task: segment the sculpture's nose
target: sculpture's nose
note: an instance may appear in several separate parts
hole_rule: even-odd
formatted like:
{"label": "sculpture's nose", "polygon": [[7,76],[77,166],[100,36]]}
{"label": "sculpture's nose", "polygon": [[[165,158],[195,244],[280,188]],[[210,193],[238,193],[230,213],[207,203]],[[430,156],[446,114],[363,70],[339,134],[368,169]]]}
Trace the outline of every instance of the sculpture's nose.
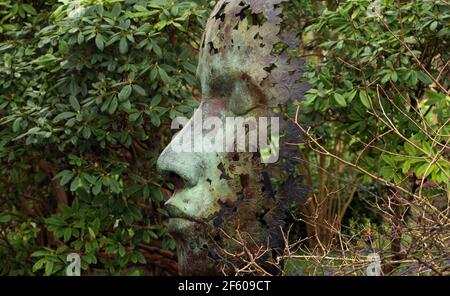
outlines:
{"label": "sculpture's nose", "polygon": [[176,189],[173,196],[165,203],[165,207],[171,218],[179,218],[192,221],[200,221],[204,220],[209,216],[212,205],[212,201],[207,193],[207,182],[204,177],[203,161],[200,154],[196,153],[180,152],[176,152],[172,149],[170,144],[166,150],[161,155],[157,164],[159,169],[164,173],[169,173],[174,181]]}
{"label": "sculpture's nose", "polygon": [[176,152],[173,148],[173,140],[166,149],[162,153],[159,158],[157,162],[157,167],[160,172],[164,174],[172,174],[183,181],[184,185],[188,187],[193,187],[198,184],[200,178],[202,174],[202,161],[199,155],[195,153],[185,152]]}
{"label": "sculpture's nose", "polygon": [[192,131],[194,128],[195,120],[196,116],[202,116],[198,109],[194,116],[178,134],[173,138],[171,142],[161,154],[157,162],[157,168],[164,174],[173,174],[181,178],[187,187],[193,187],[197,185],[203,173],[203,167],[202,154],[194,152],[194,144],[196,140],[196,135]]}
{"label": "sculpture's nose", "polygon": [[207,105],[203,105],[195,112],[193,117],[179,133],[173,138],[171,142],[162,153],[157,162],[158,169],[164,174],[169,174],[175,181],[176,190],[173,195],[166,203],[166,208],[171,217],[185,219],[193,221],[206,221],[213,211],[217,208],[215,200],[216,196],[211,193],[212,188],[216,182],[215,178],[220,157],[218,153],[203,149],[205,146],[205,140],[203,136],[203,122],[211,113]]}
{"label": "sculpture's nose", "polygon": [[[188,194],[191,192],[197,192],[199,183],[203,176],[204,172],[204,163],[201,153],[189,152],[184,152],[183,147],[179,147],[182,138],[185,141],[190,139],[192,144],[195,140],[191,138],[191,134],[190,130],[193,124],[190,122],[180,131],[161,154],[157,162],[157,169],[164,175],[170,176],[176,188],[175,194],[166,202],[166,208],[171,217],[182,218],[191,218],[192,220],[196,218],[201,207],[195,194]],[[176,194],[183,192],[185,194]]]}

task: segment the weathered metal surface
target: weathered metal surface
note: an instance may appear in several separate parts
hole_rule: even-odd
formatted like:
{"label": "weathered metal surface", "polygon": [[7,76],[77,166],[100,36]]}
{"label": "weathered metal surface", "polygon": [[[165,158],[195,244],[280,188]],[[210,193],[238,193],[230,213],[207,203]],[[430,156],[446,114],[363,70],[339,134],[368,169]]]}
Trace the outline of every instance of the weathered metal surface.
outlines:
{"label": "weathered metal surface", "polygon": [[[232,271],[231,266],[238,267],[244,264],[244,257],[232,256],[242,252],[242,243],[255,252],[262,247],[272,250],[259,259],[261,266],[271,272],[276,272],[271,263],[284,247],[280,229],[289,206],[293,201],[301,201],[306,195],[300,179],[293,174],[298,161],[296,147],[284,144],[298,142],[298,133],[289,122],[284,120],[282,114],[276,114],[273,108],[293,99],[300,99],[307,88],[302,78],[304,68],[302,59],[288,56],[287,50],[298,47],[298,39],[295,33],[288,31],[282,32],[282,4],[288,0],[223,0],[218,2],[207,24],[202,42],[197,75],[201,85],[202,101],[198,111],[202,117],[217,116],[222,119],[233,116],[252,117],[256,118],[280,116],[282,135],[280,147],[280,159],[276,164],[265,165],[260,162],[260,152],[232,153],[175,152],[174,141],[164,150],[158,161],[159,170],[176,174],[185,180],[185,187],[175,192],[166,205],[173,218],[170,222],[170,229],[178,240],[178,255],[181,274],[209,275]],[[192,126],[191,122],[176,137],[182,137]],[[223,133],[217,133],[212,137],[224,137]]]}

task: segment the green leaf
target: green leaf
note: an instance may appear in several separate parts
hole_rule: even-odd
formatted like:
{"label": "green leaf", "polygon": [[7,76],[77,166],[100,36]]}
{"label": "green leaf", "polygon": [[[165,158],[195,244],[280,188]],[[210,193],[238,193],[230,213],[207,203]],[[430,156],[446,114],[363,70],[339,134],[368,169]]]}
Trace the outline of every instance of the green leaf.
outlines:
{"label": "green leaf", "polygon": [[176,22],[173,22],[172,24],[181,31],[184,32],[186,32],[186,28],[181,24]]}
{"label": "green leaf", "polygon": [[430,154],[433,154],[433,149],[430,143],[428,142],[422,142],[422,146],[421,144],[423,150]]}
{"label": "green leaf", "polygon": [[77,36],[77,42],[80,46],[84,41],[84,36],[82,32],[79,32]]}
{"label": "green leaf", "polygon": [[38,270],[42,269],[43,265],[47,262],[47,259],[45,258],[43,258],[39,260],[33,265],[32,270],[34,272],[38,271]]}
{"label": "green leaf", "polygon": [[132,86],[130,85],[125,85],[127,86],[123,87],[118,96],[118,97],[121,102],[126,100],[130,97],[132,90]]}
{"label": "green leaf", "polygon": [[75,96],[70,96],[69,99],[70,104],[75,111],[80,111],[80,105],[78,101]]}
{"label": "green leaf", "polygon": [[407,174],[409,172],[411,165],[411,161],[405,161],[403,165],[402,166],[402,170],[403,174]]}
{"label": "green leaf", "polygon": [[70,190],[73,192],[77,190],[78,188],[82,187],[82,181],[80,177],[78,176],[76,176],[72,182],[70,186]]}
{"label": "green leaf", "polygon": [[430,30],[434,31],[434,29],[435,31],[438,25],[438,22],[437,21],[433,21],[435,22],[432,22],[430,26]]}
{"label": "green leaf", "polygon": [[126,253],[126,251],[123,245],[120,244],[118,250],[118,254],[119,252],[120,257],[124,257]]}
{"label": "green leaf", "polygon": [[349,104],[350,103],[351,103],[356,95],[357,94],[357,90],[355,89],[351,91],[351,92],[347,94]]}
{"label": "green leaf", "polygon": [[158,57],[158,58],[162,58],[163,56],[161,48],[160,48],[154,40],[151,40],[152,48],[155,53]]}
{"label": "green leaf", "polygon": [[147,8],[141,5],[136,4],[134,7],[135,10],[139,12],[148,12]]}
{"label": "green leaf", "polygon": [[398,78],[398,76],[397,72],[392,72],[391,75],[391,79],[393,82],[397,82]]}
{"label": "green leaf", "polygon": [[138,260],[138,262],[142,264],[146,264],[146,260],[144,256],[140,253],[137,254]]}
{"label": "green leaf", "polygon": [[158,96],[153,97],[151,102],[151,106],[155,107],[159,105],[162,99],[160,95],[156,95]]}
{"label": "green leaf", "polygon": [[96,183],[92,190],[92,193],[96,196],[101,192],[102,186],[102,182],[100,178]]}
{"label": "green leaf", "polygon": [[54,123],[57,123],[62,120],[68,119],[77,115],[76,113],[72,112],[65,112],[58,114],[53,120]]}
{"label": "green leaf", "polygon": [[148,233],[150,236],[152,238],[156,240],[160,238],[158,236],[154,231],[150,230],[149,229]]}
{"label": "green leaf", "polygon": [[381,158],[383,161],[392,167],[395,167],[396,163],[394,159],[390,156],[386,155],[382,155]]}
{"label": "green leaf", "polygon": [[79,93],[80,89],[78,84],[76,80],[72,79],[69,85],[69,89],[72,96],[76,96]]}
{"label": "green leaf", "polygon": [[417,154],[416,155],[417,151],[416,148],[412,145],[408,143],[405,143],[404,146],[405,151],[408,155],[412,156],[416,156]]}
{"label": "green leaf", "polygon": [[124,102],[121,105],[124,111],[128,113],[132,111],[131,110],[132,106],[130,101],[128,100]]}
{"label": "green leaf", "polygon": [[142,238],[145,243],[150,243],[151,239],[150,238],[150,234],[149,236],[148,232],[145,231],[144,233],[143,231]]}
{"label": "green leaf", "polygon": [[97,34],[95,40],[96,45],[99,50],[102,51],[104,50],[105,44],[103,36],[101,34]]}
{"label": "green leaf", "polygon": [[88,127],[84,127],[82,133],[82,134],[85,139],[89,139],[91,135],[91,129]]}
{"label": "green leaf", "polygon": [[150,77],[151,81],[154,81],[156,78],[158,74],[157,68],[152,68],[151,72],[150,73]]}
{"label": "green leaf", "polygon": [[[415,172],[417,176],[425,178],[432,173],[433,169],[433,166],[430,166],[430,163],[426,162],[425,162],[417,168],[416,167]],[[425,173],[426,171],[426,175],[424,175]]]}
{"label": "green leaf", "polygon": [[21,6],[24,11],[32,15],[36,15],[37,13],[36,9],[31,5],[29,4],[22,4]]}
{"label": "green leaf", "polygon": [[334,94],[334,99],[335,99],[339,106],[344,107],[348,106],[347,105],[346,99],[341,94],[337,93]]}
{"label": "green leaf", "polygon": [[112,100],[108,109],[108,113],[112,115],[113,114],[116,112],[118,106],[118,102],[117,97],[114,97]]}
{"label": "green leaf", "polygon": [[161,124],[161,122],[159,116],[157,115],[153,112],[151,112],[150,115],[150,119],[152,123],[155,127],[159,127]]}
{"label": "green leaf", "polygon": [[120,39],[119,46],[120,53],[124,55],[125,54],[128,52],[128,44],[127,40],[125,36],[124,36]]}
{"label": "green leaf", "polygon": [[408,37],[407,37],[403,40],[407,43],[410,44],[414,44],[416,43],[416,39],[414,37],[410,36]]}
{"label": "green leaf", "polygon": [[393,179],[395,173],[394,168],[390,167],[382,167],[380,171],[381,175],[386,179],[391,180]]}
{"label": "green leaf", "polygon": [[385,73],[385,74],[382,79],[381,82],[382,84],[386,84],[391,78],[391,74],[389,73]]}
{"label": "green leaf", "polygon": [[391,61],[389,60],[386,61],[386,66],[391,69],[393,69],[393,65]]}
{"label": "green leaf", "polygon": [[423,83],[428,86],[429,85],[433,83],[432,79],[426,74],[421,71],[416,71],[418,79]]}
{"label": "green leaf", "polygon": [[138,119],[141,115],[141,113],[132,113],[134,114],[130,114],[129,119],[129,121],[134,122],[138,120]]}
{"label": "green leaf", "polygon": [[6,223],[12,220],[12,216],[8,214],[6,214],[0,213],[0,223]]}
{"label": "green leaf", "polygon": [[414,85],[416,85],[418,81],[417,72],[415,71],[411,71],[410,79],[409,79],[411,84]]}
{"label": "green leaf", "polygon": [[158,212],[163,215],[168,217],[169,215],[167,211],[165,209],[161,208],[157,208],[157,212]]}
{"label": "green leaf", "polygon": [[20,117],[16,119],[13,124],[12,127],[13,132],[18,132],[20,130],[20,126],[22,125],[20,125],[22,121],[22,117],[21,119]]}
{"label": "green leaf", "polygon": [[94,231],[91,227],[88,227],[88,231],[91,238],[91,239],[95,239],[96,237],[96,235]]}
{"label": "green leaf", "polygon": [[97,263],[97,259],[94,254],[90,253],[88,253],[83,256],[83,260],[87,262],[89,264],[95,264]]}
{"label": "green leaf", "polygon": [[372,108],[371,107],[371,104],[369,98],[368,98],[365,90],[360,90],[359,95],[361,103],[368,109]]}
{"label": "green leaf", "polygon": [[92,225],[93,227],[94,232],[97,233],[99,232],[100,228],[100,226],[101,222],[99,218],[97,218],[99,217],[95,218]]}
{"label": "green leaf", "polygon": [[50,275],[53,273],[54,266],[54,262],[52,261],[47,261],[46,264],[45,271],[45,275],[49,276]]}
{"label": "green leaf", "polygon": [[62,186],[62,187],[69,183],[69,181],[73,178],[73,174],[74,173],[70,172],[66,174],[65,174],[61,177],[60,186]]}
{"label": "green leaf", "polygon": [[170,83],[170,79],[167,73],[164,69],[160,68],[158,68],[158,72],[160,77],[164,83],[168,84]]}
{"label": "green leaf", "polygon": [[120,14],[122,10],[122,7],[120,3],[115,3],[112,10],[111,15],[114,17],[118,17]]}
{"label": "green leaf", "polygon": [[40,257],[45,256],[49,254],[48,251],[43,250],[39,250],[34,252],[29,256],[34,257]]}
{"label": "green leaf", "polygon": [[64,231],[64,240],[65,242],[69,241],[69,240],[71,237],[72,233],[72,229],[70,228],[66,228]]}
{"label": "green leaf", "polygon": [[444,102],[446,97],[444,93],[438,93],[431,90],[427,90],[426,93],[427,97],[429,97],[431,102],[436,103]]}
{"label": "green leaf", "polygon": [[133,89],[138,95],[142,96],[146,96],[146,91],[140,86],[136,84],[133,85]]}

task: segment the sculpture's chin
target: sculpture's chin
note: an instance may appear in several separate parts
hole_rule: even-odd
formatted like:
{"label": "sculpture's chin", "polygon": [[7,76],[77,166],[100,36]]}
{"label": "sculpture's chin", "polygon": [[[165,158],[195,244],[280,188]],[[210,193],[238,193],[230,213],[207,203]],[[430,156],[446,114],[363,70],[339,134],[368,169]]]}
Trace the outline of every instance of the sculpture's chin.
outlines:
{"label": "sculpture's chin", "polygon": [[168,228],[169,232],[175,236],[177,236],[185,234],[190,230],[194,229],[197,223],[192,221],[180,218],[171,218],[170,220],[169,218]]}
{"label": "sculpture's chin", "polygon": [[191,237],[185,237],[181,240],[177,240],[177,244],[178,267],[181,275],[190,276],[207,276],[220,275],[220,271],[219,262],[214,260],[209,257],[209,251],[206,246],[207,242],[204,237],[199,237],[195,238]]}
{"label": "sculpture's chin", "polygon": [[213,244],[208,239],[207,225],[182,218],[171,218],[169,221],[168,228],[171,234],[173,235],[177,242],[177,254],[179,271],[181,275],[217,275],[219,270],[214,259],[209,258],[209,246]]}

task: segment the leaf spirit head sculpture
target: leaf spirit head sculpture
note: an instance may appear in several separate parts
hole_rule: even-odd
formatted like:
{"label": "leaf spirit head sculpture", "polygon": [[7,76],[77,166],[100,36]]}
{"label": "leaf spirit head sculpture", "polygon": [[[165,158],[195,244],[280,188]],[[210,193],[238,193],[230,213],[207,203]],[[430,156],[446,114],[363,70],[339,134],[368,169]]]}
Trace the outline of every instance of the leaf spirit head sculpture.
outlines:
{"label": "leaf spirit head sculpture", "polygon": [[219,77],[223,77],[223,72],[227,72],[227,76],[248,74],[249,82],[258,88],[266,97],[270,106],[275,106],[288,100],[301,98],[307,86],[301,80],[304,69],[302,60],[294,57],[288,57],[285,48],[297,48],[299,43],[296,32],[286,31],[280,33],[282,24],[281,14],[282,8],[277,5],[288,0],[265,0],[229,1],[223,0],[217,4],[207,24],[201,47],[198,73],[202,88],[208,95],[211,90],[208,86]]}
{"label": "leaf spirit head sculpture", "polygon": [[[284,247],[281,231],[286,212],[292,202],[302,200],[306,195],[300,179],[295,173],[296,161],[296,147],[284,144],[298,142],[298,133],[278,110],[287,100],[300,99],[308,86],[301,80],[304,69],[302,60],[288,54],[299,45],[296,33],[284,30],[281,16],[283,0],[220,0],[217,4],[207,24],[202,41],[197,75],[201,86],[202,102],[194,117],[173,140],[163,152],[158,161],[158,166],[161,171],[175,175],[182,183],[166,204],[171,217],[168,227],[178,240],[179,267],[182,274],[210,275],[230,271],[230,267],[239,267],[245,264],[245,259],[232,255],[241,252],[244,247],[251,252],[259,253],[258,264],[268,272],[277,272],[271,263]],[[263,164],[265,149],[245,144],[244,152],[238,149],[228,149],[205,152],[198,150],[188,151],[179,149],[180,138],[188,139],[188,143],[194,146],[202,143],[203,139],[199,140],[198,135],[208,130],[207,139],[212,139],[223,146],[230,135],[236,136],[234,128],[230,131],[215,121],[207,127],[202,125],[199,132],[196,120],[207,122],[211,117],[223,121],[237,117],[244,119],[240,135],[252,136],[259,132],[258,138],[265,140],[260,124],[268,121],[272,123],[270,130],[276,129],[274,123],[279,122],[283,134],[272,136],[272,143],[280,141],[276,164]],[[240,146],[234,141],[230,147]]]}

